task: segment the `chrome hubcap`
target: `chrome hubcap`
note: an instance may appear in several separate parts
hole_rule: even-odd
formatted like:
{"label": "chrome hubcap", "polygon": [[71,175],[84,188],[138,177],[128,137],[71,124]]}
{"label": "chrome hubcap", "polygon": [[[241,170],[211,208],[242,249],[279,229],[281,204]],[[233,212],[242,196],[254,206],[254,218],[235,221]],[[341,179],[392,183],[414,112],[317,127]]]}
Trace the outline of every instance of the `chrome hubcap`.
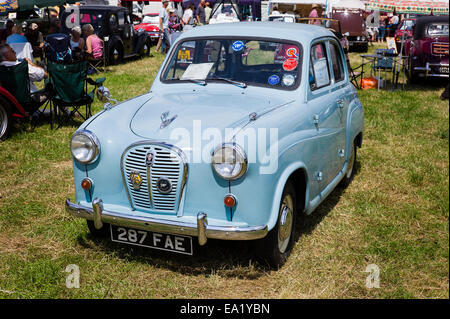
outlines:
{"label": "chrome hubcap", "polygon": [[1,137],[5,134],[8,123],[8,118],[6,112],[4,108],[0,106],[0,137]]}
{"label": "chrome hubcap", "polygon": [[349,178],[351,177],[355,160],[355,154],[353,146],[351,152],[351,158],[350,156],[347,170],[346,177]]}
{"label": "chrome hubcap", "polygon": [[293,201],[292,196],[288,194],[284,198],[280,210],[280,216],[278,234],[278,247],[280,252],[283,253],[287,250],[292,232],[293,220]]}

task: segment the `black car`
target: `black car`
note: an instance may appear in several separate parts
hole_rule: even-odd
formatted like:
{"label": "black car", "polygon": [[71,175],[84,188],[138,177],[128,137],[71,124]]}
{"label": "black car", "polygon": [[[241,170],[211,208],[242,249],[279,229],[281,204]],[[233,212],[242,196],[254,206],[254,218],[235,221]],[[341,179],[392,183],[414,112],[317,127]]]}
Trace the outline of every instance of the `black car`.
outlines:
{"label": "black car", "polygon": [[117,6],[91,5],[86,5],[82,6],[77,6],[66,9],[61,16],[61,33],[70,34],[72,27],[78,24],[77,15],[79,18],[79,26],[90,23],[94,28],[94,32],[105,42],[106,54],[109,64],[116,64],[120,62],[125,58],[138,55],[139,56],[149,55],[150,51],[151,42],[146,32],[139,32],[134,29],[131,16],[129,12],[126,8]]}

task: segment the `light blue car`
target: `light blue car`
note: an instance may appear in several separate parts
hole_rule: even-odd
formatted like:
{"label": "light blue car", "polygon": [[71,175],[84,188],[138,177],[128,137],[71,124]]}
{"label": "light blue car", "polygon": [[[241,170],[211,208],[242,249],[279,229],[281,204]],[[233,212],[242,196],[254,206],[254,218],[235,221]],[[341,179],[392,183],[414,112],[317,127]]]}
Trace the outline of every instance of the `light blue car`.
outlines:
{"label": "light blue car", "polygon": [[[286,260],[294,244],[295,219],[310,213],[339,185],[346,186],[353,180],[357,147],[361,147],[363,132],[363,108],[349,79],[345,56],[338,39],[327,29],[313,25],[253,22],[229,24],[203,26],[184,33],[172,46],[148,93],[116,105],[107,102],[105,109],[88,120],[76,131],[71,140],[76,196],[76,203],[66,200],[66,209],[71,215],[87,219],[89,230],[94,235],[108,235],[114,241],[192,255],[195,247],[193,238],[197,237],[198,245],[205,245],[208,239],[253,241],[259,249],[258,253],[273,267],[280,267]],[[102,98],[108,97],[108,89],[102,88],[99,93]]]}

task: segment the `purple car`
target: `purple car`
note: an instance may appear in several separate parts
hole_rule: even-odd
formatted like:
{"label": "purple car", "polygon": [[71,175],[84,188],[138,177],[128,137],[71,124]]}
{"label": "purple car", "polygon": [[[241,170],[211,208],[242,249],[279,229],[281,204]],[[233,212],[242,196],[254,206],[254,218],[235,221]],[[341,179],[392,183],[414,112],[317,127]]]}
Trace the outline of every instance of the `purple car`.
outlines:
{"label": "purple car", "polygon": [[407,41],[405,47],[405,52],[408,57],[408,78],[410,82],[416,82],[419,78],[434,77],[449,77],[449,16],[430,16],[417,18],[413,38]]}

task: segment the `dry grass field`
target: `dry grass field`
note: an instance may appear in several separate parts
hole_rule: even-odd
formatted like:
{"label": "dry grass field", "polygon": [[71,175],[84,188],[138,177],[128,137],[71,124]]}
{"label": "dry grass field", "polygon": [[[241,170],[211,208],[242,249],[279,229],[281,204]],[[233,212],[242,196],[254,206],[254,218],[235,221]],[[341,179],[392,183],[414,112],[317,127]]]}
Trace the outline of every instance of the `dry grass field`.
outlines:
{"label": "dry grass field", "polygon": [[[114,243],[90,237],[85,221],[71,217],[64,211],[64,199],[74,197],[71,155],[68,143],[77,126],[66,126],[52,131],[47,123],[33,129],[26,123],[17,124],[9,139],[0,143],[0,298],[449,298],[449,103],[439,99],[444,83],[427,83],[409,87],[404,91],[374,90],[358,91],[365,110],[365,128],[363,145],[358,154],[357,174],[351,185],[345,190],[337,190],[311,215],[303,218],[297,226],[297,237],[293,252],[285,265],[276,272],[252,260],[250,246],[245,243],[210,241],[203,247],[194,247],[196,255],[189,257]],[[110,68],[105,85],[116,99],[122,101],[147,91],[163,59],[162,55],[154,52],[152,57],[131,61]],[[80,267],[81,280],[79,289],[66,289],[66,268],[71,263]],[[379,267],[380,288],[366,288],[366,266],[375,264]],[[359,54],[351,53],[351,62],[356,65],[360,60]],[[94,111],[101,111],[102,105],[96,101]]]}

